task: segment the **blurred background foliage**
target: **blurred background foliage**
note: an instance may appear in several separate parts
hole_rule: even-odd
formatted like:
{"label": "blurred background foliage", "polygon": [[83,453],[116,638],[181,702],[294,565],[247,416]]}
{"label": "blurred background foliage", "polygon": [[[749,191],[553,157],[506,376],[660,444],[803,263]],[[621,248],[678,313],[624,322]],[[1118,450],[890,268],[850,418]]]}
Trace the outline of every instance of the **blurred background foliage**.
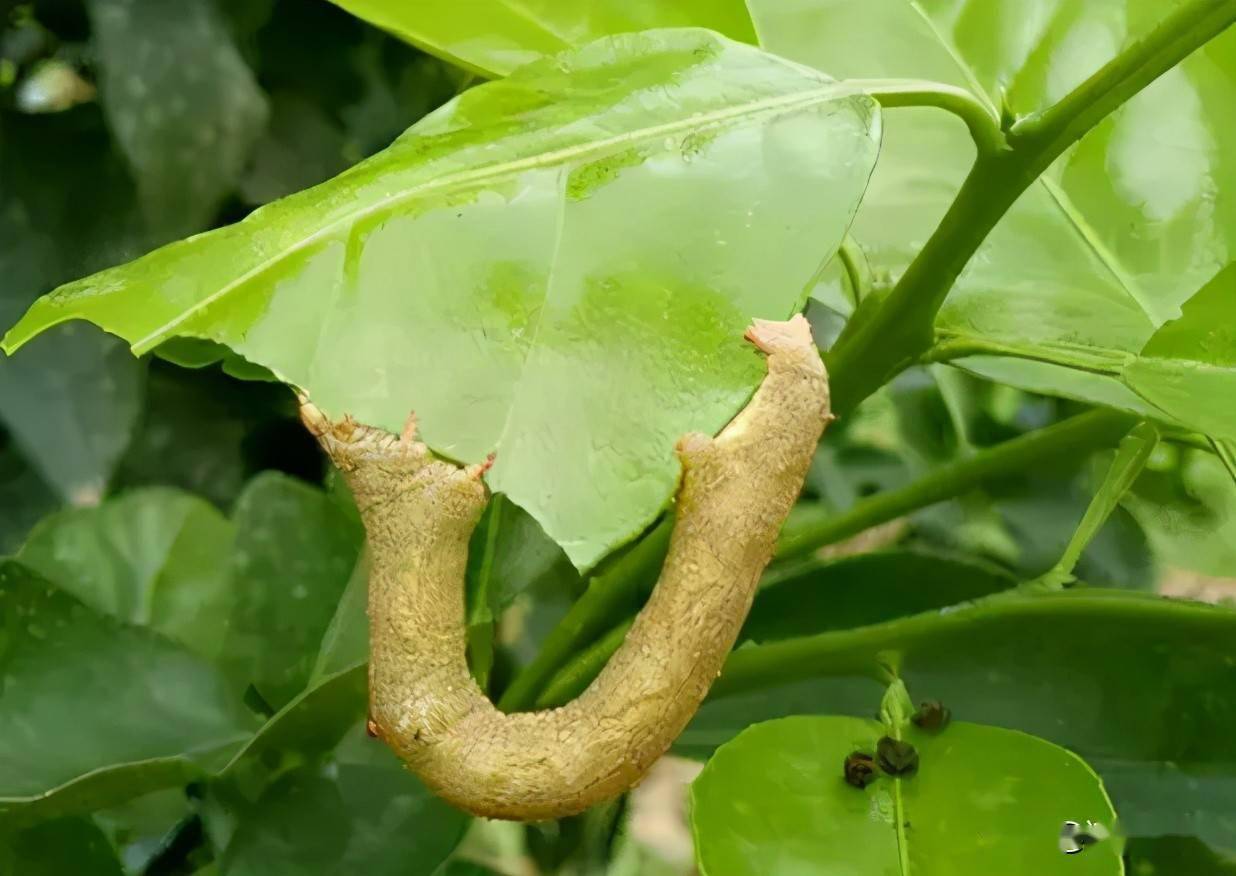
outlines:
{"label": "blurred background foliage", "polygon": [[[36,821],[0,829],[22,874],[487,873],[480,860],[511,873],[531,858],[547,870],[572,850],[617,842],[611,872],[685,872],[680,848],[639,815],[527,828],[474,827],[458,852],[466,820],[436,800],[363,737],[363,550],[355,511],[299,422],[291,394],[231,361],[194,368],[192,349],[134,360],[119,341],[82,322],[40,336],[13,359],[0,357],[0,550],[90,609],[93,633],[120,648],[115,619],[159,633],[159,643],[206,666],[245,711],[221,717],[222,736],[208,740],[185,731],[186,777],[118,806],[93,807],[71,789]],[[174,239],[236,220],[262,204],[326,179],[384,146],[419,118],[473,83],[470,75],[438,62],[320,0],[44,0],[0,6],[0,323],[7,327],[38,296],[68,279],[129,259]],[[1109,452],[1061,458],[864,534],[857,547],[880,552],[880,561],[854,568],[834,549],[837,581],[895,582],[910,569],[954,586],[957,601],[1043,574],[1059,558],[1112,458]],[[903,486],[937,466],[1059,421],[1082,407],[982,381],[945,365],[909,370],[831,430],[810,474],[803,504],[836,513],[875,493]],[[1236,591],[1236,489],[1216,456],[1168,439],[1080,561],[1076,575],[1089,584],[1226,599]],[[497,502],[477,534],[495,545],[496,560],[469,570],[470,624],[497,632],[494,650],[471,654],[495,697],[585,586],[562,554],[517,507]],[[183,676],[168,680],[127,652],[113,664],[161,696],[198,696]],[[84,673],[57,677],[61,695],[85,708],[126,710]],[[48,763],[22,765],[54,785],[73,755],[47,724]],[[837,295],[819,294],[811,315],[824,340],[840,319]],[[155,711],[116,716],[112,729],[120,736],[162,718]],[[747,634],[757,638],[761,616],[787,617],[758,603]],[[203,784],[194,777],[222,765],[225,780]],[[209,742],[219,760],[208,765],[199,747]],[[774,565],[772,579],[794,573]]]}

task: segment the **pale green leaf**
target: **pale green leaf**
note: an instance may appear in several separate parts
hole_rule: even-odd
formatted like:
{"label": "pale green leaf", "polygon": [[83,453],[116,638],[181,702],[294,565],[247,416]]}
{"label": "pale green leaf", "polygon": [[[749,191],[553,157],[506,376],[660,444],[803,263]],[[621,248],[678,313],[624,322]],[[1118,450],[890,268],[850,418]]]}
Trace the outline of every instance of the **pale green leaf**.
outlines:
{"label": "pale green leaf", "polygon": [[[1124,874],[1118,843],[1109,841],[1116,815],[1098,777],[1078,756],[1043,740],[1014,731],[955,721],[935,735],[910,727],[892,728],[873,720],[842,717],[795,717],[754,725],[717,751],[691,788],[691,816],[701,874],[708,876],[828,873],[937,876],[998,873],[1002,876],[1035,876],[1058,872],[1110,876]],[[892,733],[916,748],[920,765],[912,775],[897,778],[882,774],[864,789],[851,786],[843,778],[845,759],[855,751],[876,755],[878,740]],[[1060,850],[1060,834],[1065,821],[1101,823],[1109,838],[1069,858]]]}
{"label": "pale green leaf", "polygon": [[657,28],[684,26],[705,27],[737,40],[755,43],[755,34],[743,0],[599,0],[586,4],[566,3],[555,0],[481,0],[464,5],[448,0],[430,0],[413,5],[401,0],[331,0],[339,6],[410,43],[483,76],[503,76],[523,64],[608,35]]}
{"label": "pale green leaf", "polygon": [[523,68],[508,79],[473,89],[410,129],[392,147],[322,186],[266,206],[239,223],[162,249],[138,261],[71,284],[40,300],[4,341],[9,350],[63,319],[86,318],[127,339],[139,353],[177,335],[208,336],[305,390],[324,411],[397,431],[414,409],[429,446],[448,457],[475,463],[497,450],[488,484],[527,510],[581,568],[640,531],[670,498],[679,473],[672,447],[685,431],[716,432],[741,407],[763,375],[763,360],[741,337],[752,317],[784,318],[801,306],[813,278],[841,240],[876,156],[880,120],[872,101],[818,74],[704,31],[678,30],[623,36]]}
{"label": "pale green leaf", "polygon": [[[1032,389],[1118,406],[1145,415],[1181,419],[1196,430],[1217,424],[1213,406],[1209,417],[1175,397],[1160,408],[1129,392],[1121,378],[1124,365],[1236,251],[1236,147],[1236,117],[1228,110],[1235,99],[1236,33],[1222,35],[1163,76],[1087,135],[1020,198],[966,267],[940,313],[937,328],[945,345],[1042,361],[1003,362],[975,355],[958,362],[977,373]],[[1083,3],[1011,0],[976,2],[874,0],[860,4],[818,3],[790,4],[752,0],[752,12],[763,47],[839,77],[928,79],[968,90],[996,116],[1023,117],[1059,100],[1161,19],[1171,7],[1156,0],[1099,0]],[[942,218],[973,158],[974,148],[961,121],[935,109],[898,109],[887,113],[884,149],[853,230],[879,279],[895,281]],[[1198,390],[1220,388],[1198,373]]]}

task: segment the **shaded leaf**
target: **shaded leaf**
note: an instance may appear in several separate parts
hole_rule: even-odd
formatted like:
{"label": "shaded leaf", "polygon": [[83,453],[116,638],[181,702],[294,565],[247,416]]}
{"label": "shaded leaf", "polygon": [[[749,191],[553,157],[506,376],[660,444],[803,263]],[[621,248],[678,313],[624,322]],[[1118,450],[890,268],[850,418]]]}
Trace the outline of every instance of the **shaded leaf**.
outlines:
{"label": "shaded leaf", "polygon": [[292,772],[266,791],[251,814],[242,821],[224,855],[220,870],[222,876],[314,876],[323,872],[366,873],[376,876],[430,876],[457,845],[468,818],[431,794],[382,744],[364,736],[363,730],[357,728],[336,753],[335,762],[324,770],[308,767]]}
{"label": "shaded leaf", "polygon": [[45,481],[54,486],[65,501],[77,504],[94,504],[101,497],[114,467],[128,443],[140,409],[143,369],[121,342],[88,326],[64,325],[36,340],[20,357],[0,359],[0,417],[27,458],[37,465]]}
{"label": "shaded leaf", "polygon": [[988,874],[1035,876],[1048,872],[1123,875],[1118,844],[1103,841],[1066,860],[1058,842],[1064,821],[1097,822],[1111,832],[1116,815],[1098,777],[1078,756],[1043,740],[1014,731],[955,721],[937,736],[906,726],[903,738],[917,749],[919,768],[903,779],[882,775],[862,790],[845,783],[842,763],[854,751],[873,752],[890,729],[877,721],[840,717],[796,717],[754,725],[717,750],[691,788],[691,817],[702,876],[779,873]]}
{"label": "shaded leaf", "polygon": [[872,100],[794,65],[701,31],[664,31],[617,37],[522,69],[509,79],[473,89],[411,129],[389,149],[327,184],[258,210],[242,223],[170,246],[138,262],[74,283],[43,299],[5,339],[7,350],[63,319],[87,318],[128,339],[139,353],[177,335],[208,336],[306,390],[326,412],[398,431],[414,409],[427,443],[447,457],[475,462],[498,450],[488,483],[530,512],[579,567],[588,566],[650,522],[672,493],[679,473],[672,446],[686,430],[718,431],[762,378],[763,361],[741,336],[752,316],[783,318],[802,305],[807,285],[841,239],[875,157],[879,120]]}
{"label": "shaded leaf", "polygon": [[1016,585],[1016,578],[997,567],[968,559],[911,551],[890,551],[860,555],[812,565],[791,572],[762,587],[738,639],[761,642],[868,625],[972,600]]}
{"label": "shaded leaf", "polygon": [[5,625],[0,668],[0,807],[22,807],[43,817],[104,807],[157,789],[181,784],[216,766],[251,734],[252,721],[219,673],[197,657],[148,630],[126,625],[96,612],[13,561],[0,565],[0,615]]}
{"label": "shaded leaf", "polygon": [[210,1],[184,0],[172,6],[157,0],[89,0],[88,4],[101,71],[100,96],[112,130],[135,173],[146,218],[162,239],[196,231],[208,224],[224,196],[232,189],[266,120],[266,101]]}
{"label": "shaded leaf", "polygon": [[[126,872],[106,836],[92,821],[82,818],[59,818],[24,830],[13,839],[11,853],[12,872],[27,876],[61,876],[71,873],[75,876],[123,876]],[[0,838],[0,865],[5,862],[4,838]]]}

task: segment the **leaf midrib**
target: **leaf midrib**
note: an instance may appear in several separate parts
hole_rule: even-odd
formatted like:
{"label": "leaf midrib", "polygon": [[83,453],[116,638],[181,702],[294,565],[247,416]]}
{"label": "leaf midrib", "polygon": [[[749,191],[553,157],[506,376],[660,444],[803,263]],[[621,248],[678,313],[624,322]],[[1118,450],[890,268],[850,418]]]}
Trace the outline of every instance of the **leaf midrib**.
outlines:
{"label": "leaf midrib", "polygon": [[131,345],[135,355],[144,354],[175,333],[177,327],[296,253],[367,217],[432,192],[457,186],[479,184],[504,176],[566,163],[684,131],[696,131],[735,120],[863,95],[862,91],[845,83],[829,82],[824,86],[803,92],[762,99],[688,117],[503,163],[447,174],[385,197],[366,207],[355,210],[326,225],[278,252],[237,277]]}

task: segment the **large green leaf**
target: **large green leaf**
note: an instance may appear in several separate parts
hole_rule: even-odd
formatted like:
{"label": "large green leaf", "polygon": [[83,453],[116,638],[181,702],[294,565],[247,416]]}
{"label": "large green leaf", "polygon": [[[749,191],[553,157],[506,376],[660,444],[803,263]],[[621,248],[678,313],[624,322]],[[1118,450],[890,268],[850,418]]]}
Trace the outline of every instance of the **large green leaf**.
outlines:
{"label": "large green leaf", "polygon": [[712,696],[679,740],[680,750],[703,754],[757,720],[804,712],[871,715],[893,665],[917,697],[940,699],[960,719],[1020,730],[1071,748],[1091,763],[1103,778],[1130,835],[1193,834],[1220,848],[1236,849],[1236,738],[1229,730],[1236,718],[1236,668],[1231,644],[1236,634],[1236,610],[1128,593],[1085,589],[1044,595],[1000,595],[970,604],[854,630],[839,631],[740,649],[733,654]]}
{"label": "large green leaf", "polygon": [[412,409],[430,446],[448,457],[474,462],[497,450],[489,484],[529,511],[578,566],[587,566],[648,523],[672,494],[678,473],[673,444],[686,430],[716,431],[735,413],[762,377],[762,361],[741,337],[752,316],[783,318],[800,306],[807,285],[842,238],[876,156],[880,122],[874,102],[817,74],[704,31],[678,30],[619,36],[521,69],[506,80],[473,89],[413,127],[386,151],[315,189],[266,206],[236,225],[171,245],[131,264],[67,285],[37,303],[4,340],[8,351],[64,319],[86,318],[129,340],[139,353],[177,335],[214,338],[308,392],[325,411],[398,431]]}
{"label": "large green leaf", "polygon": [[182,0],[172,6],[159,0],[88,0],[87,4],[101,72],[100,97],[114,135],[134,170],[145,214],[156,237],[162,240],[197,231],[207,225],[239,177],[254,143],[266,123],[266,100],[210,0]]}
{"label": "large green leaf", "polygon": [[323,491],[274,472],[255,477],[240,498],[233,518],[236,528],[236,547],[230,567],[235,581],[235,600],[227,631],[224,660],[234,676],[252,681],[267,703],[278,709],[304,688],[313,669],[320,644],[356,564],[364,534],[359,525],[348,518]]}
{"label": "large green leaf", "polygon": [[1100,842],[1068,860],[1058,844],[1064,821],[1101,823],[1110,833],[1116,816],[1098,778],[1079,757],[1032,735],[955,721],[935,736],[911,727],[891,731],[917,749],[920,764],[913,775],[899,778],[883,775],[861,790],[843,780],[845,758],[857,751],[876,754],[878,740],[891,730],[874,720],[842,717],[796,717],[763,723],[749,728],[717,751],[692,787],[691,815],[702,876],[737,876],[774,873],[935,874],[1001,874],[1005,876],[1038,876],[1046,873],[1123,874],[1119,849],[1114,842]]}
{"label": "large green leaf", "polygon": [[[1236,33],[1227,33],[1198,51],[1099,125],[1028,190],[999,224],[958,281],[939,317],[938,328],[945,341],[1007,349],[1045,362],[1011,362],[978,357],[961,360],[967,367],[998,380],[1172,418],[1201,429],[1208,421],[1175,404],[1161,409],[1130,391],[1124,368],[1161,324],[1179,315],[1181,305],[1236,253],[1236,118],[1228,109],[1236,98]],[[1171,7],[1156,0],[1099,0],[1083,3],[1013,0],[974,2],[879,0],[860,4],[794,3],[752,0],[752,12],[763,47],[840,77],[908,77],[934,80],[969,90],[989,108],[993,118],[1023,116],[1054,103],[1162,18]],[[942,218],[975,154],[961,122],[934,109],[890,112],[881,159],[853,230],[882,282],[895,280]]]}
{"label": "large green leaf", "polygon": [[331,0],[339,6],[417,46],[484,76],[505,75],[520,65],[606,35],[657,28],[693,25],[710,28],[734,39],[755,43],[755,36],[745,4],[739,0],[601,0],[586,4],[563,3],[556,0],[482,0],[463,6],[450,0],[433,0],[412,5],[401,0]]}
{"label": "large green leaf", "polygon": [[149,630],[120,623],[98,613],[15,562],[0,564],[0,617],[4,624],[0,655],[0,808],[21,807],[48,816],[61,812],[86,811],[131,798],[154,789],[177,785],[216,767],[250,735],[253,722],[220,673],[199,658]]}
{"label": "large green leaf", "polygon": [[221,860],[221,876],[313,876],[324,873],[364,873],[376,876],[430,876],[447,857],[461,839],[468,817],[434,796],[379,742],[366,737],[362,727],[356,727],[336,752],[332,763],[324,769],[308,767],[294,771],[269,788],[241,823]]}
{"label": "large green leaf", "polygon": [[165,487],[133,491],[94,508],[70,509],[46,518],[34,529],[19,555],[20,561],[98,612],[132,624],[149,627],[213,662],[223,651],[234,595],[225,560],[233,548],[233,526],[206,501]]}

